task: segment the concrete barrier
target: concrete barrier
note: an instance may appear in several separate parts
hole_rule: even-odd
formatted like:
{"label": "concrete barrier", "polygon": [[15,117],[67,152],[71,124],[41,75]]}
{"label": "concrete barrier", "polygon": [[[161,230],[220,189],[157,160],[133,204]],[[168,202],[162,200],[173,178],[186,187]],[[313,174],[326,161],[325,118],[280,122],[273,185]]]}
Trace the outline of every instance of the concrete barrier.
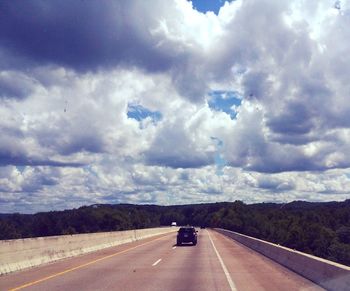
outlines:
{"label": "concrete barrier", "polygon": [[4,240],[0,241],[0,275],[20,270],[65,258],[79,255],[118,245],[147,238],[153,236],[170,232],[176,231],[177,228],[166,227],[164,228],[154,228],[112,232],[94,233],[56,236],[9,240]]}
{"label": "concrete barrier", "polygon": [[275,261],[291,270],[312,281],[328,290],[341,291],[346,291],[350,290],[350,267],[310,255],[284,247],[268,242],[234,232],[223,229],[214,229],[218,232],[227,236]]}

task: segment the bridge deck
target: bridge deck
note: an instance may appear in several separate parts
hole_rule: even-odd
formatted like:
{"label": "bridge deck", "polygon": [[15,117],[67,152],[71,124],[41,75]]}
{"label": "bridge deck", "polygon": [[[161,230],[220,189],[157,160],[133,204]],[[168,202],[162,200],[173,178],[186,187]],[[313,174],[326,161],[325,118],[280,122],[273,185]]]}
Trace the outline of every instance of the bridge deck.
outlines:
{"label": "bridge deck", "polygon": [[18,287],[30,290],[306,290],[324,290],[315,284],[265,257],[214,231],[203,229],[198,232],[198,242],[196,246],[189,245],[175,246],[176,234],[163,235],[73,258],[67,259],[36,268],[14,273],[0,277],[0,290],[7,290]]}

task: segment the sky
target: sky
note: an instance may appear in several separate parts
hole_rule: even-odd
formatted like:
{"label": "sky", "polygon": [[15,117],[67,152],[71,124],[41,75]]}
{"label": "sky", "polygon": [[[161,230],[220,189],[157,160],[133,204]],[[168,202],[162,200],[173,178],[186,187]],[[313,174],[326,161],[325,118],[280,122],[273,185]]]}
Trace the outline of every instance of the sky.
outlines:
{"label": "sky", "polygon": [[178,0],[84,1],[5,0],[0,2],[0,213],[25,213],[76,208],[85,205],[105,203],[123,203],[168,205],[242,200],[246,203],[274,202],[285,203],[295,200],[316,201],[341,201],[350,198],[350,29],[350,1],[308,0],[277,1],[273,0],[195,1]]}

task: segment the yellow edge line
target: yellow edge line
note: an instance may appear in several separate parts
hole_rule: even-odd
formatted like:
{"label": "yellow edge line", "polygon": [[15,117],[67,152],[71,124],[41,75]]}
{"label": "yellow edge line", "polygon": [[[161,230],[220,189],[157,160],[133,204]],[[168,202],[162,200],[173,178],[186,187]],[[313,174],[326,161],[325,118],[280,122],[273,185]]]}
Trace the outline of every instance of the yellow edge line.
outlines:
{"label": "yellow edge line", "polygon": [[129,251],[148,244],[161,239],[169,235],[171,234],[169,234],[158,238],[139,245],[129,248],[124,250],[92,261],[66,270],[43,278],[35,281],[30,282],[20,286],[11,289],[8,291],[13,291],[22,289],[39,283],[50,279],[56,277],[60,276],[67,273],[93,264],[100,261],[110,258]]}

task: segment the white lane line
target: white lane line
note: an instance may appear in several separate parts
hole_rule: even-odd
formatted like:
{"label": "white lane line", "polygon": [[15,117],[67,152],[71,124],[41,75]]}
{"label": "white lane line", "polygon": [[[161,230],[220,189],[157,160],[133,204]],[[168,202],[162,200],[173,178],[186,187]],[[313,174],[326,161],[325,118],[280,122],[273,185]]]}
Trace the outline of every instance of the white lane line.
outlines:
{"label": "white lane line", "polygon": [[152,266],[156,266],[162,259],[158,259],[157,261],[152,264]]}
{"label": "white lane line", "polygon": [[176,246],[173,246],[172,249],[176,249]]}
{"label": "white lane line", "polygon": [[208,230],[207,231],[208,235],[215,252],[219,260],[224,272],[230,287],[232,291],[237,291],[236,287],[222,259],[216,248]]}

